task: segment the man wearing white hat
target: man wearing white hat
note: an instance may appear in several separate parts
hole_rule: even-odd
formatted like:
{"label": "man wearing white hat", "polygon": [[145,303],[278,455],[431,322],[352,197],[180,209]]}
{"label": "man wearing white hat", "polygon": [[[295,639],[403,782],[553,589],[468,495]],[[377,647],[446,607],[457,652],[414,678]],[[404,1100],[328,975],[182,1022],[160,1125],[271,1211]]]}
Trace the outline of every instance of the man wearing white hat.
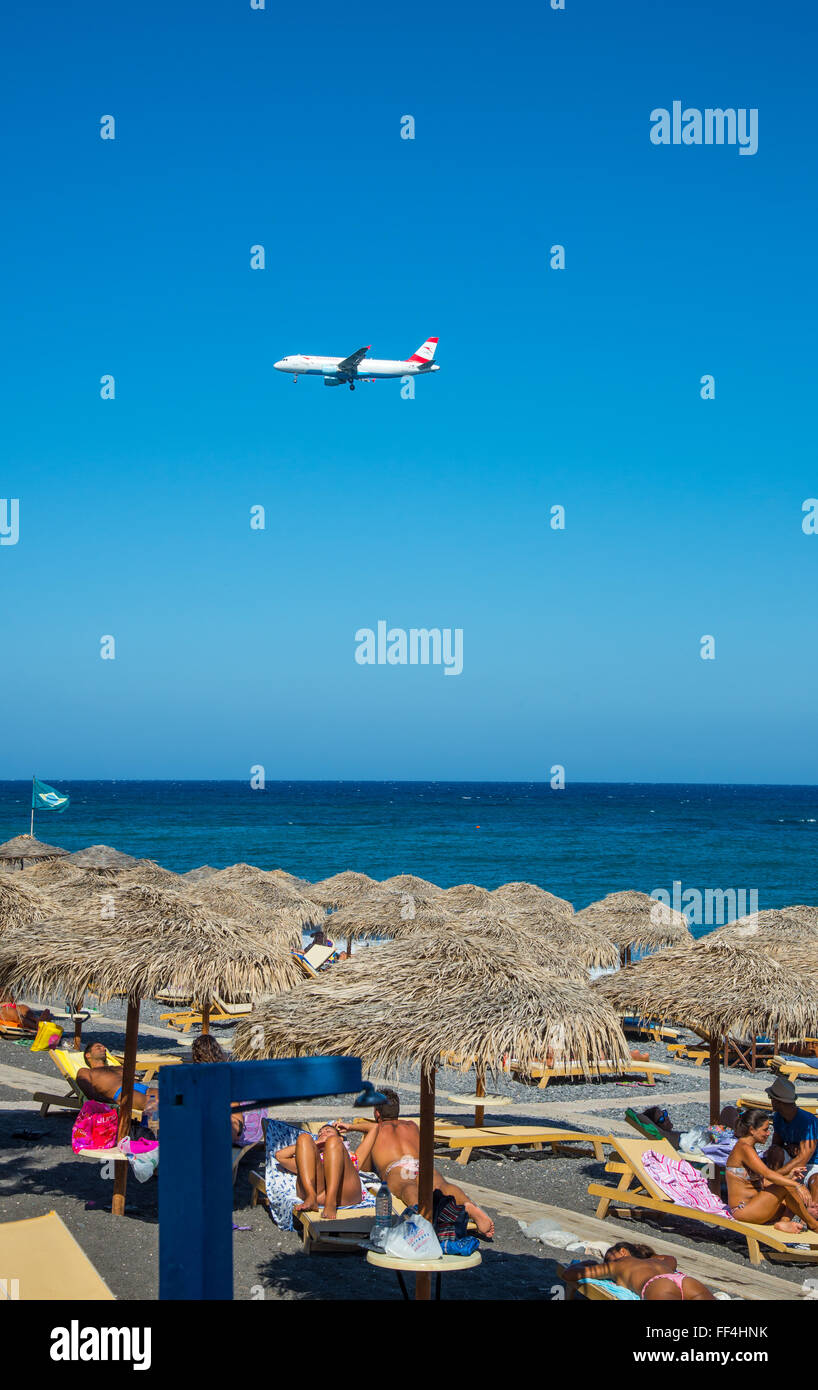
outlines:
{"label": "man wearing white hat", "polygon": [[783,1147],[789,1156],[788,1161],[779,1171],[786,1175],[797,1175],[808,1189],[814,1201],[818,1201],[818,1116],[797,1106],[797,1093],[793,1083],[779,1075],[765,1091],[771,1100],[774,1113],[772,1142]]}

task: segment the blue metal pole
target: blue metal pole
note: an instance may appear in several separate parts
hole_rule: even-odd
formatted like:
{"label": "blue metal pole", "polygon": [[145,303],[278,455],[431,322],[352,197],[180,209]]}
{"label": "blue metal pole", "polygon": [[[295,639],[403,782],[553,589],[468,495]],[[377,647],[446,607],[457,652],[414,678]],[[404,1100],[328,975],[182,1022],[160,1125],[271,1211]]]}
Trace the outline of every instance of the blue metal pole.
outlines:
{"label": "blue metal pole", "polygon": [[162,1067],[159,1074],[160,1161],[159,1190],[159,1299],[233,1300],[232,1224],[233,1203],[230,1102],[269,1104],[356,1092],[363,1086],[360,1059],[343,1056]]}

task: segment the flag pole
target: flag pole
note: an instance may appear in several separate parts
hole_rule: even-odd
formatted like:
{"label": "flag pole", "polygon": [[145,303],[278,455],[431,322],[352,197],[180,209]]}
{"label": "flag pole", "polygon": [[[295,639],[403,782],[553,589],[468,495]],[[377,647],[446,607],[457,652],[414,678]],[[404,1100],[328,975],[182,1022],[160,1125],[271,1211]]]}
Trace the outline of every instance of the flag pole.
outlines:
{"label": "flag pole", "polygon": [[31,812],[30,831],[30,835],[33,839],[34,815],[34,787],[36,778],[33,774],[32,779],[32,799]]}

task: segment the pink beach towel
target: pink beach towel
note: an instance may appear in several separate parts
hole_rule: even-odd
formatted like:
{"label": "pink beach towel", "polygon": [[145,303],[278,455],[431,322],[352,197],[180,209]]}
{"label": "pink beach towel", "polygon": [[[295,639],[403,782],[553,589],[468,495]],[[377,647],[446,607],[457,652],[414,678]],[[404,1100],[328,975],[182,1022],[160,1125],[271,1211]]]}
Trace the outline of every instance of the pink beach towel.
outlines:
{"label": "pink beach towel", "polygon": [[648,1150],[643,1155],[643,1166],[649,1177],[671,1201],[700,1211],[732,1219],[732,1214],[719,1197],[711,1191],[703,1174],[692,1167],[686,1160],[670,1158],[653,1150]]}

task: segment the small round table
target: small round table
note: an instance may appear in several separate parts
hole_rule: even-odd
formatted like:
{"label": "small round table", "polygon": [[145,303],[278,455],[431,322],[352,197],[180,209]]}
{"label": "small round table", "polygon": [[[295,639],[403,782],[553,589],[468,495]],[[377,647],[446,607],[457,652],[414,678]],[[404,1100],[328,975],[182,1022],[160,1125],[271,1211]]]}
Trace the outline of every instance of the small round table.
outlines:
{"label": "small round table", "polygon": [[468,1256],[444,1255],[436,1259],[402,1259],[380,1251],[367,1250],[367,1262],[379,1268],[390,1269],[396,1273],[404,1299],[410,1302],[410,1296],[405,1283],[404,1274],[431,1273],[435,1275],[435,1299],[439,1301],[441,1288],[440,1280],[443,1273],[469,1269],[481,1265],[482,1256],[479,1250]]}
{"label": "small round table", "polygon": [[485,1095],[448,1093],[445,1098],[450,1102],[476,1108],[497,1109],[512,1104],[512,1098],[506,1095]]}

